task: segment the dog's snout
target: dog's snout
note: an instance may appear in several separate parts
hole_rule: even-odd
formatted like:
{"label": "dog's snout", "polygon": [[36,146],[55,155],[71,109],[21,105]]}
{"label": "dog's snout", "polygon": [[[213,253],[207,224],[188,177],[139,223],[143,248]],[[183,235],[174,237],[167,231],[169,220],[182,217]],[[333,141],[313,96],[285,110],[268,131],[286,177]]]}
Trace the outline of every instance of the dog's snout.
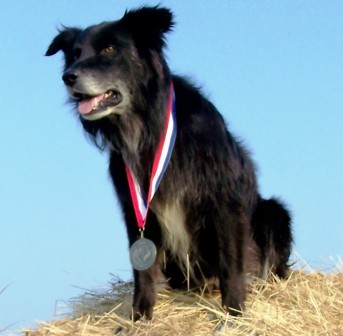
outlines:
{"label": "dog's snout", "polygon": [[76,83],[78,76],[77,72],[73,71],[67,71],[63,74],[62,78],[64,82],[67,86],[72,86]]}

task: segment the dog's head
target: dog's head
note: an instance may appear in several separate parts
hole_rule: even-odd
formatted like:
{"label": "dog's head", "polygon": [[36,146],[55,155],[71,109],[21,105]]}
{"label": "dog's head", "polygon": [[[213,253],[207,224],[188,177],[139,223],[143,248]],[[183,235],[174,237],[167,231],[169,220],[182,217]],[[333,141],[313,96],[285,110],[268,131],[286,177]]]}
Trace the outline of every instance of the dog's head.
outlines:
{"label": "dog's head", "polygon": [[165,80],[168,75],[162,55],[162,50],[165,43],[164,34],[173,27],[172,14],[168,9],[156,7],[144,7],[137,10],[126,12],[120,20],[111,22],[106,22],[89,27],[84,30],[77,28],[63,28],[51,43],[45,55],[50,56],[61,50],[65,56],[65,66],[62,78],[82,118],[89,120],[98,120],[113,115],[121,115],[136,108],[140,104],[139,108],[143,109],[145,104],[141,88],[148,88],[157,84],[152,82],[158,78]]}

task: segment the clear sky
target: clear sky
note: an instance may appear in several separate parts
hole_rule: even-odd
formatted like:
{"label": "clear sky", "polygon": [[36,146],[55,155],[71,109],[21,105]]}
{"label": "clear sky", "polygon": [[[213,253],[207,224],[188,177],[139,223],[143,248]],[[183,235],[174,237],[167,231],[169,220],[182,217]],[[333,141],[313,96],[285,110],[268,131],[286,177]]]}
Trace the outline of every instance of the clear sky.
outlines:
{"label": "clear sky", "polygon": [[[145,3],[155,5],[156,1],[91,0],[0,1],[0,20],[1,36],[0,61],[1,67],[0,88],[2,105],[0,128],[0,291],[8,285],[0,295],[0,330],[13,323],[13,328],[34,325],[36,320],[50,320],[55,315],[55,306],[81,292],[77,287],[90,288],[105,286],[113,273],[127,280],[131,276],[124,225],[107,175],[107,157],[96,150],[85,138],[71,107],[65,104],[67,96],[61,80],[62,54],[49,58],[43,56],[60,24],[86,26],[104,21],[120,18],[125,10]],[[166,54],[172,71],[192,77],[199,83],[224,116],[234,133],[244,140],[259,168],[259,181],[262,194],[266,197],[278,194],[288,203],[294,217],[295,251],[311,265],[317,266],[332,257],[337,261],[343,254],[343,177],[343,19],[343,2],[304,0],[292,1],[236,0],[188,1],[167,0],[160,2],[174,11],[177,24],[169,39],[169,46]]]}

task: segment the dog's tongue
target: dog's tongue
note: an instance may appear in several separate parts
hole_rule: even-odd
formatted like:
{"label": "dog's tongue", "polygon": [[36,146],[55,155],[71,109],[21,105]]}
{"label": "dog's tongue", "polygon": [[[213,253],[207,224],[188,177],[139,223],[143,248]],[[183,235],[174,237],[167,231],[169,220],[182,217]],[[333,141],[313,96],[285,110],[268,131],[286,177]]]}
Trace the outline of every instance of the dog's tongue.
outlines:
{"label": "dog's tongue", "polygon": [[97,105],[104,97],[105,95],[105,93],[96,96],[89,99],[85,99],[78,103],[78,110],[80,114],[85,115],[86,115],[92,112],[92,111]]}

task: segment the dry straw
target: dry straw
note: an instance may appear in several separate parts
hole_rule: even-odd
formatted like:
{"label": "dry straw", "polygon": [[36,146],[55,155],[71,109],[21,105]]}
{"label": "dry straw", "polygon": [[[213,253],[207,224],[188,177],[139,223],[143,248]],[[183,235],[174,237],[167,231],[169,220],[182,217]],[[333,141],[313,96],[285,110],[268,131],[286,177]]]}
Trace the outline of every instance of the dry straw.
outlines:
{"label": "dry straw", "polygon": [[132,284],[119,281],[113,282],[109,291],[90,291],[70,302],[71,312],[68,316],[46,323],[40,323],[38,330],[29,330],[22,332],[27,336],[116,335],[147,335],[151,336],[200,335],[228,335],[283,336],[320,335],[343,336],[343,271],[337,267],[333,271],[324,273],[317,271],[310,272],[302,270],[293,271],[288,279],[281,281],[271,275],[267,281],[255,279],[249,286],[249,291],[244,315],[236,318],[229,316],[221,309],[219,293],[208,294],[191,292],[182,292],[162,290],[158,295],[158,302],[155,307],[153,320],[133,323],[130,319],[132,296],[131,290]]}

